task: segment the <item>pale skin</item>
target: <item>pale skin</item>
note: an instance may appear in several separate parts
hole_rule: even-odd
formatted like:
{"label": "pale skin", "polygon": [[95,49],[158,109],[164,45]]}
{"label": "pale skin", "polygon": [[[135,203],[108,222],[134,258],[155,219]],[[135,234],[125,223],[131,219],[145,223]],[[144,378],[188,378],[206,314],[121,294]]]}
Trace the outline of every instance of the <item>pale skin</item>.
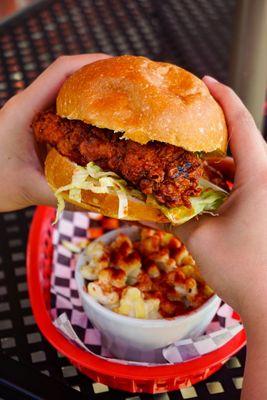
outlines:
{"label": "pale skin", "polygon": [[[235,93],[228,87],[208,77],[202,78],[212,94],[224,111],[230,135],[229,145],[233,156],[222,161],[214,160],[214,165],[230,179],[234,180],[234,188],[229,198],[221,208],[217,217],[203,216],[178,228],[164,227],[181,237],[200,266],[202,274],[219,295],[241,315],[247,332],[248,347],[242,396],[242,400],[261,400],[267,397],[267,338],[265,333],[267,329],[267,218],[265,198],[267,198],[267,147],[250,114]],[[40,204],[55,205],[55,199],[44,178],[42,165],[36,152],[36,148],[30,126],[34,115],[54,102],[59,88],[68,75],[84,65],[108,56],[101,54],[62,57],[55,62],[24,91],[10,99],[0,111],[1,132],[0,161],[0,211],[5,212]]]}

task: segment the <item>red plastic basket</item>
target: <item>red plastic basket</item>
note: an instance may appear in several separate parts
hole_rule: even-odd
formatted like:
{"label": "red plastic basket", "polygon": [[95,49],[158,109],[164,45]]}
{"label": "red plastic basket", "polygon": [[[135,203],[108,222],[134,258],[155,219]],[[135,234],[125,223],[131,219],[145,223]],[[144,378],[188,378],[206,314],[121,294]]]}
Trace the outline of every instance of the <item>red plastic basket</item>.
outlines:
{"label": "red plastic basket", "polygon": [[47,339],[59,352],[63,354],[83,373],[96,381],[117,389],[133,392],[159,393],[177,389],[191,385],[206,378],[215,372],[236,352],[245,345],[246,339],[244,329],[240,332],[226,344],[217,350],[198,358],[181,364],[158,366],[137,366],[115,363],[84,351],[67,340],[53,325],[50,314],[50,280],[53,250],[52,243],[52,234],[53,228],[51,223],[54,218],[54,209],[43,207],[37,207],[30,230],[27,253],[27,272],[29,291],[32,308],[37,323],[42,333]]}

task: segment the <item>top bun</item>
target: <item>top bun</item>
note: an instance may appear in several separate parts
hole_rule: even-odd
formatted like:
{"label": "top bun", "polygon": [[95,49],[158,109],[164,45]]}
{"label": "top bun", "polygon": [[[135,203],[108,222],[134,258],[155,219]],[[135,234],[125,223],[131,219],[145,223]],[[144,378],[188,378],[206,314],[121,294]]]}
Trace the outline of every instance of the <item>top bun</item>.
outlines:
{"label": "top bun", "polygon": [[100,60],[82,67],[67,79],[61,88],[57,98],[57,114],[63,117],[82,121],[100,128],[106,128],[116,132],[124,132],[123,137],[143,144],[153,140],[168,143],[192,152],[196,151],[225,153],[227,145],[227,130],[223,111],[211,95],[203,81],[187,71],[172,64],[152,61],[144,57],[126,55]]}

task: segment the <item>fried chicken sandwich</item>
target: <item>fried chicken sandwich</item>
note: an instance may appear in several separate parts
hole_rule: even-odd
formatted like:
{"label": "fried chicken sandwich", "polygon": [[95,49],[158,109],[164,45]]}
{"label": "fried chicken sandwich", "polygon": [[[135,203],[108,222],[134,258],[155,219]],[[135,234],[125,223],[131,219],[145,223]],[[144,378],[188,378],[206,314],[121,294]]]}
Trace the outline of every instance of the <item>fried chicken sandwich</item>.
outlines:
{"label": "fried chicken sandwich", "polygon": [[205,159],[209,154],[224,155],[227,147],[227,130],[223,112],[202,81],[188,71],[171,64],[152,61],[144,57],[128,56],[121,56],[102,60],[86,65],[72,75],[65,81],[58,94],[55,107],[38,114],[33,122],[33,131],[38,142],[47,144],[48,151],[45,163],[45,176],[58,201],[58,212],[62,211],[66,201],[88,210],[125,220],[142,220],[180,224],[204,212],[215,212],[228,194],[223,188],[213,183],[220,176],[209,168]]}

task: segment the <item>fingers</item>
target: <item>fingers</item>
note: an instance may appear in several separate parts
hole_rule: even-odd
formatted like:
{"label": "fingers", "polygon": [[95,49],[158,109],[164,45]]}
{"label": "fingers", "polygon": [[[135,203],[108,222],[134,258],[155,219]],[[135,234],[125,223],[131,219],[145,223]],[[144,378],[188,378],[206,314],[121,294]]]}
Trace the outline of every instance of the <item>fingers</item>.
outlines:
{"label": "fingers", "polygon": [[235,173],[235,163],[232,157],[227,157],[223,158],[210,158],[207,160],[209,165],[220,172],[226,180],[228,180],[232,182],[234,181]]}
{"label": "fingers", "polygon": [[16,111],[26,122],[31,121],[35,114],[53,103],[61,86],[67,77],[80,68],[85,65],[96,61],[102,59],[108,58],[109,56],[105,54],[82,54],[84,55],[66,56],[61,56],[46,69],[42,74],[38,76],[36,80],[22,92],[15,97],[20,106]]}
{"label": "fingers", "polygon": [[229,132],[230,148],[236,164],[237,173],[241,172],[245,175],[253,171],[264,162],[266,162],[266,153],[264,144],[260,132],[259,132],[251,115],[242,102],[232,89],[222,84],[210,77],[204,77],[203,80],[208,87],[211,93],[221,106],[224,112]]}

